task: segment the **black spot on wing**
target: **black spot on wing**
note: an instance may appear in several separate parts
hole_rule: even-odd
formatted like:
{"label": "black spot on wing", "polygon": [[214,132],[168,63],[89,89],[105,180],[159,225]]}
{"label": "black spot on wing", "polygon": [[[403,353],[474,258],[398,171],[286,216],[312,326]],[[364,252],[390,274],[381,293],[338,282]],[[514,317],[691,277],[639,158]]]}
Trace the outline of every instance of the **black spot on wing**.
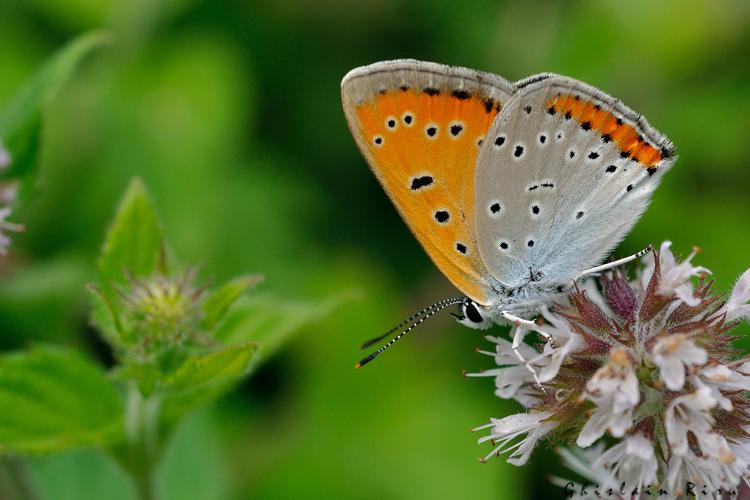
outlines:
{"label": "black spot on wing", "polygon": [[490,113],[491,112],[495,103],[493,98],[487,98],[483,101],[485,112]]}
{"label": "black spot on wing", "polygon": [[410,186],[412,190],[418,190],[429,185],[433,184],[433,178],[428,175],[424,175],[426,176],[415,177],[412,181]]}
{"label": "black spot on wing", "polygon": [[450,219],[450,215],[448,211],[442,210],[440,210],[435,212],[434,217],[437,222],[442,223],[446,223]]}
{"label": "black spot on wing", "polygon": [[464,90],[455,90],[452,92],[452,96],[458,99],[463,100],[470,99],[471,95],[468,91]]}

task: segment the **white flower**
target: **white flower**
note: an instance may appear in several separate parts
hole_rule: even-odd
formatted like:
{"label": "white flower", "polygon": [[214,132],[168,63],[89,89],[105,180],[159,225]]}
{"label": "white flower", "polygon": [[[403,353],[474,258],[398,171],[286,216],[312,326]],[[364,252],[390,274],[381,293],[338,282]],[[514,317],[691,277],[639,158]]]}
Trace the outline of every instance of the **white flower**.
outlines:
{"label": "white flower", "polygon": [[9,231],[18,232],[23,230],[23,225],[13,223],[5,220],[11,213],[12,211],[11,207],[5,207],[0,208],[0,255],[5,255],[9,246],[10,246],[11,240],[3,231]]}
{"label": "white flower", "polygon": [[545,346],[542,356],[549,357],[549,360],[539,373],[539,378],[540,382],[547,382],[553,380],[557,375],[562,364],[570,354],[577,351],[583,344],[583,339],[570,328],[570,324],[551,314],[547,308],[543,306],[539,309],[549,325],[544,325],[544,328],[539,327],[535,329],[541,333],[546,333],[552,337],[553,342],[548,342]]}
{"label": "white flower", "polygon": [[702,437],[699,443],[700,444],[703,455],[713,462],[713,469],[716,475],[715,481],[725,488],[731,488],[737,485],[742,479],[748,476],[747,463],[734,453],[726,439],[722,436],[713,432],[707,435]]}
{"label": "white flower", "polygon": [[661,378],[670,390],[675,391],[682,389],[685,382],[685,369],[695,365],[702,365],[707,362],[708,356],[705,350],[695,345],[693,341],[683,334],[673,334],[664,337],[657,341],[652,350],[653,361],[660,369]]}
{"label": "white flower", "polygon": [[712,397],[717,400],[722,408],[727,411],[733,410],[733,405],[730,399],[724,396],[723,391],[733,392],[740,391],[750,391],[750,378],[742,371],[744,364],[737,370],[733,370],[725,365],[719,364],[703,367],[698,373],[696,377],[691,377],[691,383],[697,387],[708,387],[711,391]]}
{"label": "white flower", "polygon": [[[697,252],[695,249],[686,259],[678,264],[670,249],[672,241],[664,241],[661,246],[659,253],[661,278],[657,290],[658,294],[666,297],[670,297],[674,294],[681,300],[690,306],[697,306],[700,302],[700,298],[693,296],[693,288],[689,278],[695,276],[699,276],[703,274],[711,274],[710,270],[700,266],[694,268],[690,262]],[[645,275],[649,276],[653,273],[653,264],[650,264],[651,268],[650,272]]]}
{"label": "white flower", "polygon": [[9,181],[7,182],[0,183],[0,205],[12,205],[16,202],[17,198],[18,190],[18,181]]}
{"label": "white flower", "polygon": [[700,443],[704,435],[710,432],[714,421],[709,411],[716,406],[717,402],[711,395],[711,391],[706,387],[702,387],[691,393],[677,397],[670,403],[665,413],[665,428],[672,453],[676,455],[685,455],[688,451],[688,431],[692,433]]}
{"label": "white flower", "polygon": [[[730,449],[739,460],[745,465],[745,469],[743,472],[743,478],[750,487],[750,479],[747,474],[750,474],[750,439],[746,439],[736,443],[729,443]],[[750,429],[746,428],[746,432],[750,431]]]}
{"label": "white flower", "polygon": [[635,488],[642,491],[645,486],[653,484],[657,478],[658,463],[651,442],[643,434],[639,433],[628,437],[610,448],[594,461],[593,468],[611,466],[611,478],[617,478],[617,484],[624,483],[630,492]]}
{"label": "white flower", "polygon": [[591,445],[608,430],[615,437],[622,437],[632,424],[632,415],[633,409],[638,403],[640,399],[638,380],[634,372],[632,363],[627,353],[620,349],[613,349],[610,354],[609,362],[597,371],[588,382],[582,398],[592,400],[597,406],[594,410],[578,436],[577,441],[578,446],[585,448]]}
{"label": "white flower", "polygon": [[6,150],[0,141],[0,171],[5,170],[12,163],[12,159],[10,153]]}
{"label": "white flower", "polygon": [[[514,465],[520,466],[526,463],[537,442],[557,426],[557,422],[543,422],[553,414],[547,412],[513,414],[501,419],[491,419],[491,423],[473,430],[478,430],[491,427],[491,434],[479,439],[479,444],[490,440],[496,447],[481,460],[485,461],[494,455],[498,456],[503,453],[512,452],[507,461]],[[515,441],[520,436],[526,434],[525,438]]]}
{"label": "white flower", "polygon": [[741,276],[737,282],[728,301],[720,311],[726,314],[726,321],[729,322],[745,317],[750,322],[750,304],[747,303],[750,299],[750,269],[747,269]]}
{"label": "white flower", "polygon": [[[521,362],[512,350],[512,343],[500,337],[486,336],[486,339],[496,344],[496,352],[478,351],[482,354],[488,355],[493,357],[498,367],[476,373],[466,373],[466,377],[495,377],[496,390],[495,394],[499,397],[505,399],[513,398],[519,401],[523,406],[528,407],[539,401],[528,392],[520,390],[529,386],[533,383],[533,377],[530,371]],[[519,351],[529,363],[538,367],[540,355],[526,344],[522,343],[519,347]]]}
{"label": "white flower", "polygon": [[[602,499],[602,492],[606,492],[610,488],[614,491],[619,489],[610,472],[600,464],[594,465],[597,458],[601,456],[605,448],[605,444],[601,442],[586,449],[576,447],[570,448],[558,448],[557,452],[561,457],[566,467],[586,479],[586,486],[557,476],[551,478],[552,483],[566,490],[566,492],[575,491],[575,499]],[[619,498],[618,494],[611,498]]]}
{"label": "white flower", "polygon": [[704,457],[698,456],[689,450],[686,454],[680,455],[673,454],[669,462],[668,467],[667,481],[668,489],[674,498],[678,498],[687,493],[685,489],[689,483],[696,485],[694,492],[699,493],[704,487],[710,491],[715,491],[719,489],[720,485],[716,479],[717,473],[716,462]]}

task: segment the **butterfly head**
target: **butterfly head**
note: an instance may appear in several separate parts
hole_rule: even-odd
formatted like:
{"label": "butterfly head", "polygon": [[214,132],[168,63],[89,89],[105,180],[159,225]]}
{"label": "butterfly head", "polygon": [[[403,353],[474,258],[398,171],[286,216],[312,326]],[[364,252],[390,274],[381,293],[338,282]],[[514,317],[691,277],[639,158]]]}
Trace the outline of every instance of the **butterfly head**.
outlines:
{"label": "butterfly head", "polygon": [[451,313],[454,318],[460,323],[471,328],[478,329],[487,329],[492,325],[492,321],[490,318],[488,308],[479,304],[472,300],[467,298],[460,304],[460,314],[455,314]]}

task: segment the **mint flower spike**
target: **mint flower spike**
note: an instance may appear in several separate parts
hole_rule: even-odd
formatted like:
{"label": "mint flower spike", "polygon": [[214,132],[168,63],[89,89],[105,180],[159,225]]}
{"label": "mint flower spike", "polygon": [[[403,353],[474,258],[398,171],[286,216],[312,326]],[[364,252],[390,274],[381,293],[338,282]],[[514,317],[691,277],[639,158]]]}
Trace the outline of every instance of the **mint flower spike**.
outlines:
{"label": "mint flower spike", "polygon": [[10,154],[5,148],[2,142],[0,142],[0,172],[1,172],[8,168],[12,162],[12,159]]}
{"label": "mint flower spike", "polygon": [[[0,207],[0,255],[7,255],[9,247],[12,241],[5,233],[8,232],[20,232],[24,230],[24,226],[20,224],[10,222],[6,220],[11,214],[12,210],[11,205],[15,202],[17,191],[17,187],[15,183],[4,182],[0,184],[0,205],[5,205]],[[11,165],[12,161],[10,153],[6,150],[0,141],[0,174]]]}
{"label": "mint flower spike", "polygon": [[[750,359],[732,345],[735,338],[730,332],[740,320],[750,320],[750,269],[741,276],[725,304],[723,296],[712,291],[707,268],[691,263],[698,253],[696,248],[683,261],[674,256],[669,240],[635,264],[633,280],[623,268],[579,284],[558,303],[540,309],[544,323],[529,328],[550,335],[555,343],[521,346],[522,354],[537,371],[544,390],[540,389],[512,354],[508,339],[486,336],[495,349],[477,351],[492,358],[496,366],[477,373],[466,373],[470,377],[494,377],[497,397],[519,401],[525,411],[496,419],[473,430],[487,432],[478,442],[492,442],[492,450],[480,460],[507,453],[509,463],[520,466],[528,462],[537,443],[577,445],[560,453],[576,472],[603,488],[624,486],[628,498],[646,498],[661,489],[669,499],[685,493],[688,481],[713,493],[720,489],[727,492],[750,480]],[[555,477],[555,485],[575,484]]]}
{"label": "mint flower spike", "polygon": [[7,206],[0,208],[0,255],[7,255],[9,247],[12,241],[5,233],[6,231],[15,232],[20,232],[24,230],[24,226],[16,223],[10,222],[6,220],[10,215],[12,211],[12,207]]}

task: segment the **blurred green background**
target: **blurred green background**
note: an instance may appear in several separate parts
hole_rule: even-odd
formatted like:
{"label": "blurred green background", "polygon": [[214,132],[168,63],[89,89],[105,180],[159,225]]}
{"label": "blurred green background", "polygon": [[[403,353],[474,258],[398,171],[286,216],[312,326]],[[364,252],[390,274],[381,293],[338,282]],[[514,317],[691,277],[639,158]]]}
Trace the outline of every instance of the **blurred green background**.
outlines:
{"label": "blurred green background", "polygon": [[[165,499],[332,498],[506,498],[563,496],[548,485],[545,477],[556,470],[556,456],[540,448],[528,468],[516,468],[499,459],[482,466],[475,459],[485,453],[468,429],[516,409],[494,397],[492,379],[468,380],[460,372],[489,366],[492,361],[473,352],[482,337],[442,316],[367,369],[354,371],[358,343],[391,326],[421,306],[455,294],[412,238],[358,153],[344,121],[339,98],[339,80],[350,68],[389,58],[412,57],[494,71],[512,80],[546,70],[588,81],[632,105],[677,144],[681,159],[656,194],[648,212],[618,251],[621,255],[670,238],[678,254],[686,255],[695,244],[706,250],[696,261],[714,270],[719,288],[726,291],[750,262],[750,3],[738,0],[516,2],[441,0],[321,0],[231,1],[185,0],[0,0],[0,108],[41,62],[66,41],[88,29],[105,27],[116,35],[116,43],[92,57],[54,103],[46,125],[40,193],[15,219],[27,224],[27,232],[15,238],[11,256],[0,260],[0,349],[15,349],[39,340],[72,345],[109,364],[112,358],[87,323],[86,282],[94,278],[93,262],[116,202],[131,176],[140,175],[151,189],[173,247],[186,262],[196,262],[218,282],[247,271],[267,275],[263,288],[291,297],[316,298],[354,288],[362,295],[302,335],[245,384],[210,409],[191,416],[178,430],[162,468],[160,488]],[[91,450],[26,459],[31,482],[44,499],[133,499],[129,482],[114,464]]]}

